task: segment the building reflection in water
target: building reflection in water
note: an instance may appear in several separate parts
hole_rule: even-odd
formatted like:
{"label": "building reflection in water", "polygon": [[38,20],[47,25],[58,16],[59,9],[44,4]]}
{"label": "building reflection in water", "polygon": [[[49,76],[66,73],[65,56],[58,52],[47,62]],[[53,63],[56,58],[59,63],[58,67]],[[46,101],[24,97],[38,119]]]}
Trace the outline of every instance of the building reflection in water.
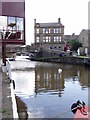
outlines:
{"label": "building reflection in water", "polygon": [[72,81],[76,81],[80,82],[80,87],[81,85],[82,89],[87,88],[90,82],[90,80],[88,78],[88,68],[80,66],[72,66],[68,65],[70,66],[67,65],[61,66],[63,70],[59,75],[58,70],[59,67],[55,66],[47,66],[41,65],[43,66],[36,66],[35,69],[35,91],[36,95],[41,92],[51,92],[51,94],[58,94],[60,97],[63,92],[65,87],[64,83],[65,85],[65,79],[66,81],[70,80],[71,77]]}
{"label": "building reflection in water", "polygon": [[85,67],[82,67],[80,70],[79,80],[80,84],[82,87],[82,89],[89,87],[90,83],[89,76],[89,68]]}
{"label": "building reflection in water", "polygon": [[[16,79],[16,94],[20,97],[16,97],[18,109],[19,117],[21,120],[23,115],[26,120],[29,118],[38,117],[47,117],[57,113],[60,112],[60,113],[65,112],[66,109],[70,108],[70,106],[74,101],[75,100],[79,99],[83,100],[83,98],[86,104],[87,102],[87,89],[90,84],[89,75],[90,77],[89,71],[90,71],[87,67],[74,65],[55,64],[38,62],[35,65],[35,69],[31,69],[27,71],[26,72],[22,70],[18,72],[13,72],[15,81]],[[59,68],[63,70],[62,71],[59,75],[58,70]],[[23,102],[19,99],[19,98],[23,98]],[[63,105],[65,102],[65,106]],[[28,111],[28,115],[27,113]]]}
{"label": "building reflection in water", "polygon": [[25,104],[19,97],[15,96],[17,104],[17,111],[19,116],[19,120],[25,119],[23,120],[28,120],[27,108]]}
{"label": "building reflection in water", "polygon": [[61,96],[62,92],[64,89],[64,79],[62,75],[62,73],[58,73],[58,69],[53,68],[53,66],[51,67],[45,66],[47,67],[43,66],[45,67],[41,66],[42,67],[37,66],[35,69],[35,92],[37,96],[37,93],[44,92],[51,92],[51,94],[59,94],[57,95]]}

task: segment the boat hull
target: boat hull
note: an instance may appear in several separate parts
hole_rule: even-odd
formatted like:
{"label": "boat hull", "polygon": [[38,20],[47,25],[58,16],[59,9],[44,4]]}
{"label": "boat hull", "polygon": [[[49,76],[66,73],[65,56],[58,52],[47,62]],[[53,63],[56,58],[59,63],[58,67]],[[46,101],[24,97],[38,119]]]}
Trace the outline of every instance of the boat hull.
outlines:
{"label": "boat hull", "polygon": [[[80,119],[81,120],[82,117],[82,120],[84,119],[85,120],[85,119],[90,120],[90,107],[89,107],[86,105],[85,104],[83,111],[82,113],[82,110],[78,108],[74,116],[74,120],[76,120],[77,117],[78,119],[79,120]],[[87,113],[89,114],[85,114],[86,112],[85,111],[89,112]]]}

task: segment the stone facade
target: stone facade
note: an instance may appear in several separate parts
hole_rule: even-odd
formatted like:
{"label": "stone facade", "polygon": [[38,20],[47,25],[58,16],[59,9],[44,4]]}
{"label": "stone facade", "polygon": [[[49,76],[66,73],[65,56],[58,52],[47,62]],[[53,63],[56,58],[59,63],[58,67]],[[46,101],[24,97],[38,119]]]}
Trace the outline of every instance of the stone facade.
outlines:
{"label": "stone facade", "polygon": [[88,53],[90,57],[90,33],[88,33]]}
{"label": "stone facade", "polygon": [[64,50],[65,45],[64,36],[64,27],[61,23],[60,18],[58,18],[58,22],[52,23],[36,23],[36,18],[34,21],[34,34],[35,40],[34,44],[35,42],[35,47],[38,48],[42,46],[46,48],[60,50]]}
{"label": "stone facade", "polygon": [[78,39],[82,44],[83,47],[88,47],[88,34],[89,30],[83,29],[80,33]]}
{"label": "stone facade", "polygon": [[2,14],[2,2],[0,0],[0,17]]}
{"label": "stone facade", "polygon": [[83,50],[87,55],[89,51],[89,45],[90,47],[89,42],[89,38],[90,30],[88,29],[83,29],[79,35],[78,39],[80,43],[81,41],[82,44]]}
{"label": "stone facade", "polygon": [[[88,28],[90,31],[90,0],[88,3]],[[88,37],[88,53],[90,56],[90,32],[89,30]]]}
{"label": "stone facade", "polygon": [[74,40],[72,39],[78,40],[78,36],[80,35],[75,35],[75,33],[71,34],[73,35],[66,35],[65,34],[64,39],[66,43],[69,42],[71,41],[69,40]]}

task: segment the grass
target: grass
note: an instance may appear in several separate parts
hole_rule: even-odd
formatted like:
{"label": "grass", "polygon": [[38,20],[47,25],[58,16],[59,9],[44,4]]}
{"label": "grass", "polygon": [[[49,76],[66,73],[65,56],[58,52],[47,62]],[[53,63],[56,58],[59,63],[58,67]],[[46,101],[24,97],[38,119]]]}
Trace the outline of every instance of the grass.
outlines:
{"label": "grass", "polygon": [[6,109],[4,107],[2,110],[2,113],[5,113],[6,111]]}

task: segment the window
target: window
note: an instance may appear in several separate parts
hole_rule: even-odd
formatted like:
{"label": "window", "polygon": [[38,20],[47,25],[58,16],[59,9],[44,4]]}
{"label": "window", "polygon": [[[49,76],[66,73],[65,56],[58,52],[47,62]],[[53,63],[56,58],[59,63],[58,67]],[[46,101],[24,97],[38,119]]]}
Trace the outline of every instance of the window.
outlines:
{"label": "window", "polygon": [[57,42],[57,37],[55,35],[54,40],[54,42]]}
{"label": "window", "polygon": [[7,28],[9,28],[5,30],[5,39],[10,39],[23,40],[24,38],[24,19],[23,18],[15,17],[7,17]]}
{"label": "window", "polygon": [[9,29],[17,30],[16,29],[16,22],[15,17],[8,17],[8,23]]}
{"label": "window", "polygon": [[44,36],[43,38],[43,42],[51,42],[51,37],[49,36]]}
{"label": "window", "polygon": [[24,22],[23,18],[17,18],[17,30],[20,35],[21,33],[21,39],[24,39]]}
{"label": "window", "polygon": [[59,42],[61,42],[61,37],[59,37]]}
{"label": "window", "polygon": [[51,30],[49,28],[49,33],[51,33]]}
{"label": "window", "polygon": [[43,31],[43,33],[47,33],[46,34],[50,33],[50,29],[48,28],[44,28]]}
{"label": "window", "polygon": [[39,40],[39,37],[36,37],[36,41],[38,44]]}
{"label": "window", "polygon": [[45,35],[43,38],[43,42],[45,42]]}
{"label": "window", "polygon": [[46,42],[51,42],[51,37],[50,36],[46,36]]}
{"label": "window", "polygon": [[46,29],[46,33],[48,33],[49,32],[47,27]]}
{"label": "window", "polygon": [[7,28],[7,17],[3,16],[0,16],[0,39],[3,38],[1,39],[5,39],[5,37],[6,31],[5,31]]}
{"label": "window", "polygon": [[17,18],[17,30],[24,30],[24,29],[23,26],[24,28],[23,23],[23,18]]}
{"label": "window", "polygon": [[59,33],[59,29],[57,27],[55,32],[58,33]]}
{"label": "window", "polygon": [[23,18],[15,17],[8,17],[8,24],[9,28],[10,32],[9,30],[10,34],[8,36],[9,39],[17,39],[15,40],[19,39],[23,40],[24,38],[24,23]]}
{"label": "window", "polygon": [[49,37],[49,42],[51,42],[51,37]]}
{"label": "window", "polygon": [[59,36],[54,36],[54,42],[61,42],[61,37]]}
{"label": "window", "polygon": [[59,33],[61,33],[61,27],[59,30]]}
{"label": "window", "polygon": [[45,29],[43,29],[43,33],[45,33]]}
{"label": "window", "polygon": [[46,37],[46,42],[48,42],[48,37]]}
{"label": "window", "polygon": [[54,33],[61,33],[61,28],[55,28],[54,31]]}
{"label": "window", "polygon": [[39,34],[39,29],[36,29],[36,33]]}
{"label": "window", "polygon": [[55,34],[55,30],[54,28],[54,32]]}
{"label": "window", "polygon": [[5,29],[6,29],[7,25],[7,17],[3,16],[0,16],[0,30]]}

